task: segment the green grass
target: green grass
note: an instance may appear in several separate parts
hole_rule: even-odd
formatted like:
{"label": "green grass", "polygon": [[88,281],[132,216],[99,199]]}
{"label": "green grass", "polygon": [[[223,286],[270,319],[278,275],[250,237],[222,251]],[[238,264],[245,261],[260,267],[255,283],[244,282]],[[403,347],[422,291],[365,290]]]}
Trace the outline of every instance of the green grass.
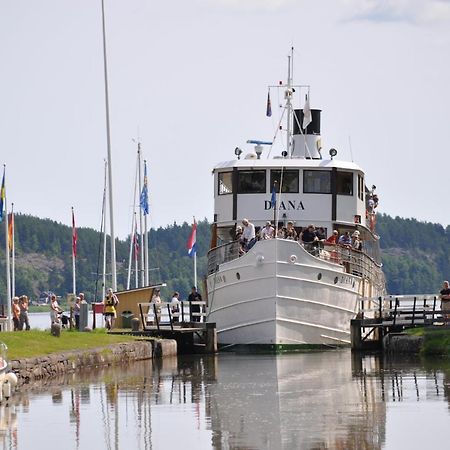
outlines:
{"label": "green grass", "polygon": [[413,335],[420,336],[424,336],[424,344],[421,350],[421,354],[426,355],[445,355],[450,356],[450,327],[443,327],[435,329],[419,327],[417,328],[408,330],[408,334]]}
{"label": "green grass", "polygon": [[51,335],[49,330],[42,331],[33,329],[29,331],[13,332],[2,332],[0,336],[0,340],[6,344],[8,348],[8,359],[13,359],[28,358],[47,355],[53,353],[60,353],[71,350],[80,350],[106,346],[112,344],[131,341],[136,339],[128,335],[108,335],[105,329],[97,329],[91,332],[82,332],[62,330],[60,337],[55,337]]}

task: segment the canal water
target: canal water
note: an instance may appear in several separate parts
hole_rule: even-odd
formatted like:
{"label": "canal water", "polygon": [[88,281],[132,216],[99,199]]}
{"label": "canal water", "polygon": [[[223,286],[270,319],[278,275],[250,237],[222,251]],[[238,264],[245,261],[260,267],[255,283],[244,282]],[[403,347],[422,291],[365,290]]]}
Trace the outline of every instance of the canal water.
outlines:
{"label": "canal water", "polygon": [[0,406],[0,449],[192,449],[396,449],[448,448],[450,373],[450,365],[443,360],[390,360],[376,355],[354,356],[349,349],[333,351],[278,355],[256,355],[225,353],[212,356],[196,356],[169,358],[159,362],[150,361],[63,377],[43,383],[30,384],[14,395],[9,404]]}

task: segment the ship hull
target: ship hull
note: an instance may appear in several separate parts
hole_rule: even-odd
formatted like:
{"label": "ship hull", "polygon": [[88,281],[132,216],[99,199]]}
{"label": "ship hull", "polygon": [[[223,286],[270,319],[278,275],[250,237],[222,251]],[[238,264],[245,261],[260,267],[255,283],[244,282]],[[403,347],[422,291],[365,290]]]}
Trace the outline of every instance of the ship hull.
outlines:
{"label": "ship hull", "polygon": [[207,280],[208,296],[208,321],[216,323],[219,346],[232,348],[238,346],[251,347],[264,350],[292,350],[312,347],[350,345],[350,320],[355,317],[358,309],[358,297],[364,295],[376,295],[369,281],[359,276],[347,272],[345,267],[332,261],[318,258],[307,252],[298,242],[280,239],[260,241],[245,255],[220,265],[215,272],[209,275]]}

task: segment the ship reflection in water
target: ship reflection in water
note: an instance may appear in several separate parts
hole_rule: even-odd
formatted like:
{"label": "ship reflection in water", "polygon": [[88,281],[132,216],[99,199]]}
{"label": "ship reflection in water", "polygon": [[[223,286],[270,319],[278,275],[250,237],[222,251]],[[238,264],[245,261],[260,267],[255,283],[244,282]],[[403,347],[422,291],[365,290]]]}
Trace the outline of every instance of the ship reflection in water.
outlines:
{"label": "ship reflection in water", "polygon": [[175,448],[218,449],[375,449],[424,448],[434,444],[440,446],[449,421],[450,365],[440,361],[394,361],[375,356],[356,356],[346,350],[274,356],[227,354],[209,357],[188,357],[168,359],[160,363],[142,362],[123,367],[67,376],[50,382],[27,386],[14,396],[10,405],[0,406],[0,448],[19,449],[45,449],[53,447],[68,449],[171,449]]}

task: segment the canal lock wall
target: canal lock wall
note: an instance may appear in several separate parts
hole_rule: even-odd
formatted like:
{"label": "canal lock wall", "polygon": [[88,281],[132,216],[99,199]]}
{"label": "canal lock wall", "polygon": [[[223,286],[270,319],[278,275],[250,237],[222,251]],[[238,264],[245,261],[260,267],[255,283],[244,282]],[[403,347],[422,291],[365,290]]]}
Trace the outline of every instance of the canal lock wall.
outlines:
{"label": "canal lock wall", "polygon": [[12,360],[9,361],[10,368],[17,376],[19,385],[39,380],[48,379],[63,374],[84,370],[89,370],[102,367],[130,363],[137,361],[177,356],[177,344],[175,340],[167,339],[155,339],[115,344],[104,347],[71,351],[37,357]]}

